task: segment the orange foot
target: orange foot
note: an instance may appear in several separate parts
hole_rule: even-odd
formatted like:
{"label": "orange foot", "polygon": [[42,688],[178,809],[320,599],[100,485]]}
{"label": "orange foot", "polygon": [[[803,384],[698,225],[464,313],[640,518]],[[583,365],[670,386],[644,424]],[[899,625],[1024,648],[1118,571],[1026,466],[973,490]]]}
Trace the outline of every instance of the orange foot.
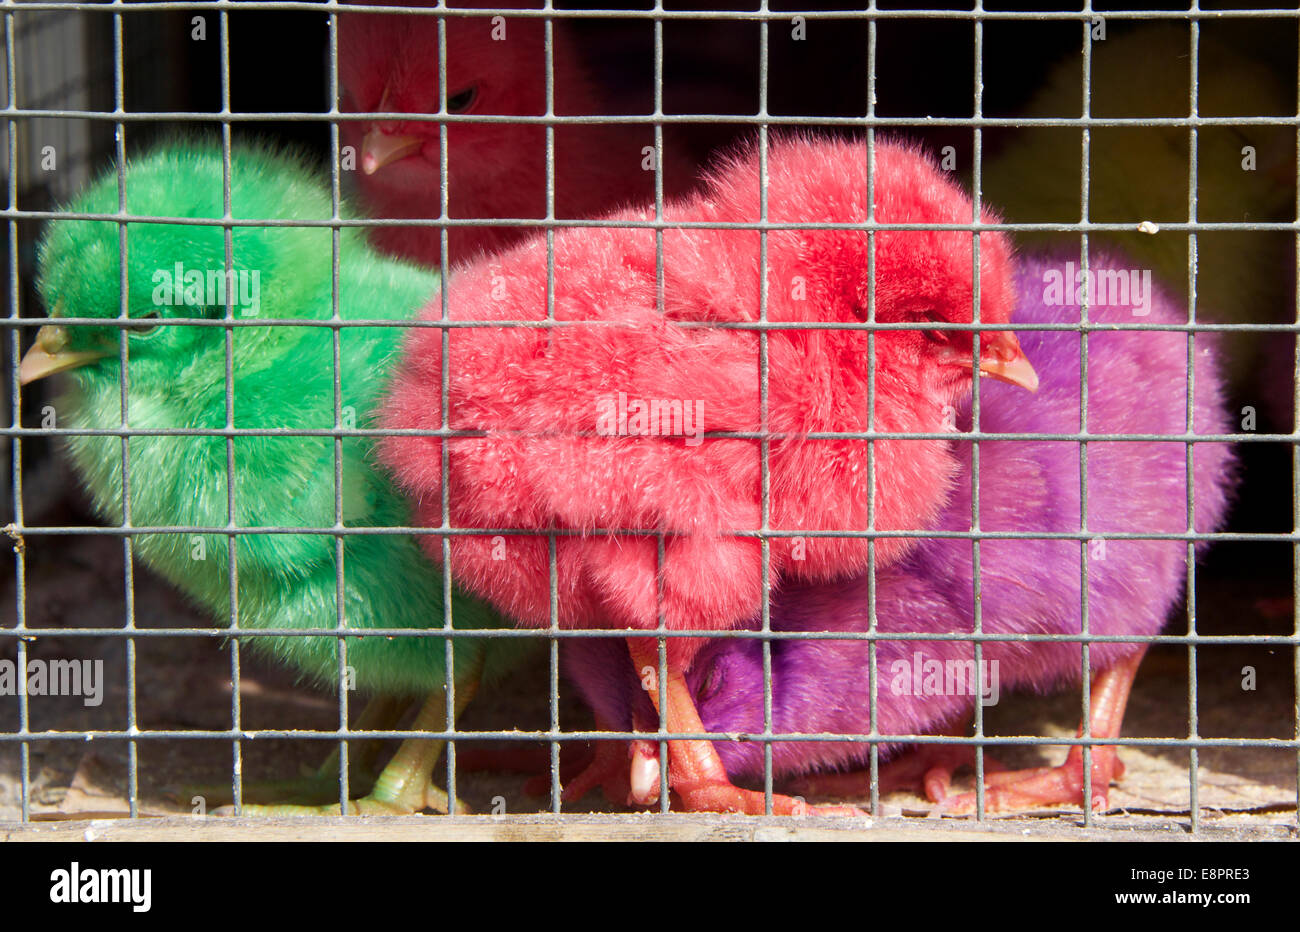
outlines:
{"label": "orange foot", "polygon": [[[608,801],[616,805],[635,805],[634,800],[649,793],[658,794],[659,772],[656,744],[641,740],[626,741],[611,739],[596,741],[580,771],[572,777],[562,775],[563,785],[562,799],[567,802],[578,801],[599,786]],[[639,784],[645,780],[653,780],[653,790],[649,791]],[[596,721],[596,730],[610,730],[598,717]],[[653,769],[647,767],[647,761],[653,761]]]}
{"label": "orange foot", "polygon": [[[1082,805],[1084,789],[1082,747],[1074,746],[1061,766],[995,773],[986,777],[984,798],[986,811],[1013,811],[1048,805]],[[1109,809],[1108,794],[1110,784],[1123,776],[1124,768],[1113,746],[1094,746],[1091,755],[1091,781],[1092,807],[1095,812]],[[939,804],[939,811],[945,814],[968,814],[976,811],[976,795],[972,792],[950,797],[946,792],[931,793],[927,785],[927,796]]]}
{"label": "orange foot", "polygon": [[[739,788],[732,783],[712,742],[706,739],[673,739],[668,741],[669,783],[679,808],[685,811],[727,812],[754,815],[766,814],[765,793]],[[643,681],[666,731],[670,733],[706,733],[682,670],[670,662],[666,666],[665,701],[662,706],[655,674],[659,667],[655,641],[643,638],[628,638],[628,647],[636,670],[644,671]],[[634,746],[631,780],[633,801],[642,805],[653,805],[659,798],[659,765],[656,741],[639,741]],[[773,794],[772,813],[782,815],[866,816],[862,810],[851,806],[810,806],[801,799]]]}
{"label": "orange foot", "polygon": [[[986,777],[985,804],[986,811],[1009,811],[1045,805],[1090,805],[1095,812],[1109,809],[1109,786],[1125,772],[1114,746],[1094,745],[1091,751],[1091,800],[1084,800],[1083,747],[1077,745],[1072,747],[1061,766],[999,773]],[[1132,684],[1144,653],[1144,648],[1132,657],[1093,676],[1090,689],[1089,730],[1093,738],[1118,738]],[[933,794],[927,782],[927,796],[939,804],[939,811],[946,814],[962,814],[975,812],[976,798],[974,792],[949,797],[946,783],[936,780]]]}
{"label": "orange foot", "polygon": [[[933,802],[947,798],[954,772],[963,768],[975,769],[975,747],[971,745],[941,744],[926,743],[879,768],[879,794],[883,796],[901,790],[914,790],[922,793]],[[871,777],[869,768],[850,772],[811,774],[797,778],[789,785],[797,792],[805,795],[866,798],[871,793]],[[984,759],[986,773],[1005,769],[986,752]]]}
{"label": "orange foot", "polygon": [[[729,780],[699,779],[689,781],[674,776],[671,781],[673,809],[683,811],[729,812],[753,815],[766,815],[764,794],[760,791],[748,790],[734,786]],[[648,741],[637,741],[632,748],[631,781],[634,791],[628,802],[645,806],[657,804],[659,798],[660,770],[656,744]],[[772,794],[772,815],[808,815],[859,817],[867,815],[855,806],[808,805],[801,797]],[[670,773],[675,773],[674,765],[670,760]]]}

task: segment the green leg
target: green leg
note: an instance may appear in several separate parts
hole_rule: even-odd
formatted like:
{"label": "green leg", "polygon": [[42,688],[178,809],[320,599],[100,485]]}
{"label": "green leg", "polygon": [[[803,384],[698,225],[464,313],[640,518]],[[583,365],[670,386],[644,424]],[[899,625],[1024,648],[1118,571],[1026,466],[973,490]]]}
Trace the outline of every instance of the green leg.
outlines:
{"label": "green leg", "polygon": [[[382,739],[357,739],[348,742],[349,758],[349,785],[354,791],[367,792],[374,785],[374,773],[383,744]],[[394,729],[409,705],[409,699],[379,696],[370,700],[351,729],[357,731],[380,731]],[[338,795],[340,749],[336,744],[329,756],[315,772],[305,775],[309,783],[321,786],[325,793],[307,801],[324,802]],[[250,798],[245,788],[244,798],[252,803],[260,800]],[[290,801],[281,797],[279,801]]]}
{"label": "green leg", "polygon": [[[346,812],[353,815],[387,815],[416,813],[426,809],[447,812],[449,808],[446,792],[432,784],[432,772],[443,751],[445,741],[411,738],[404,740],[393,758],[380,774],[367,795],[349,802]],[[241,815],[250,816],[279,817],[303,815],[336,815],[340,812],[338,802],[321,805],[244,805]],[[438,689],[427,699],[417,715],[411,731],[446,731],[446,693]],[[459,715],[477,690],[478,676],[478,670],[474,676],[457,685],[455,714]],[[456,812],[469,812],[468,808],[457,799]],[[233,814],[233,807],[224,807],[218,814]],[[334,784],[335,793],[338,786],[336,768]]]}

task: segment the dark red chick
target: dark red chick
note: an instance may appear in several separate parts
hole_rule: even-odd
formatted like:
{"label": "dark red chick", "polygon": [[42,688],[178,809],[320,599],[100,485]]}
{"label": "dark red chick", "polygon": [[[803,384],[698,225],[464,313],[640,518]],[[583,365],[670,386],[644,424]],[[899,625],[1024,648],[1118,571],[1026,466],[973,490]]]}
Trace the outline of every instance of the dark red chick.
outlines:
{"label": "dark red chick", "polygon": [[[449,527],[485,530],[482,535],[452,535],[450,550],[454,579],[529,627],[549,626],[551,617],[548,531],[554,531],[559,625],[570,628],[634,628],[708,631],[735,627],[759,611],[763,588],[761,532],[770,528],[769,582],[826,580],[865,570],[872,546],[880,569],[905,555],[910,539],[800,535],[807,532],[915,531],[933,526],[960,466],[947,439],[812,439],[811,433],[868,431],[869,333],[864,329],[827,329],[824,324],[862,325],[872,304],[868,233],[859,229],[778,229],[767,233],[767,320],[775,325],[768,337],[769,516],[763,514],[760,337],[750,325],[760,320],[760,234],[757,230],[685,228],[663,232],[663,306],[657,304],[655,231],[644,228],[591,228],[558,232],[554,239],[555,327],[454,327],[449,334],[450,429],[477,433],[449,439]],[[972,321],[974,270],[971,231],[885,230],[874,234],[874,320],[917,329],[879,331],[874,336],[875,430],[908,433],[954,430],[955,405],[969,395],[973,378],[973,332],[930,327]],[[861,223],[867,220],[868,148],[861,142],[809,137],[774,139],[768,152],[768,219],[775,224]],[[545,321],[547,314],[547,249],[540,237],[451,275],[448,312],[452,321]],[[972,203],[927,157],[905,145],[877,143],[874,155],[875,220],[895,224],[971,223]],[[381,419],[385,429],[442,429],[442,330],[424,327],[411,332]],[[673,222],[748,223],[759,221],[759,152],[752,147],[717,166],[700,192],[665,212]],[[379,454],[415,503],[416,521],[443,527],[443,438],[400,435],[384,439]],[[689,808],[754,811],[755,798],[731,785],[710,742],[671,741],[672,782]],[[1006,325],[1012,309],[1011,251],[1003,233],[980,233],[980,321]],[[664,724],[669,733],[703,731],[683,675],[704,639],[667,637]],[[1009,331],[984,331],[979,360],[983,373],[1034,389],[1038,378]],[[630,637],[628,646],[658,705],[656,641]],[[646,221],[654,212],[644,209],[612,215],[622,222]],[[440,295],[424,311],[426,320],[441,317]],[[425,536],[431,554],[441,557],[441,539]],[[874,445],[874,489],[867,479]]]}
{"label": "dark red chick", "polygon": [[[351,13],[339,16],[339,76],[343,91],[342,110],[349,113],[388,112],[431,114],[440,113],[438,17],[432,15]],[[451,115],[546,116],[545,24],[541,18],[446,17],[447,114]],[[546,217],[546,128],[542,123],[447,122],[448,217],[455,219],[537,219]],[[651,201],[655,192],[654,125],[623,123],[555,126],[555,218],[586,219],[620,206]],[[388,219],[438,219],[441,215],[440,122],[432,120],[343,121],[340,140],[357,154],[357,187],[370,216]],[[594,81],[584,72],[575,38],[561,20],[553,26],[554,113],[559,116],[600,115],[607,108]],[[433,266],[440,262],[439,226],[376,227],[371,236],[381,250]],[[504,247],[533,230],[525,226],[449,227],[449,260],[460,261]],[[689,164],[665,146],[665,195],[685,190],[695,176]],[[529,0],[484,1],[452,3],[453,8],[530,8]],[[416,0],[412,6],[432,6],[432,0]],[[359,0],[372,6],[382,0]]]}

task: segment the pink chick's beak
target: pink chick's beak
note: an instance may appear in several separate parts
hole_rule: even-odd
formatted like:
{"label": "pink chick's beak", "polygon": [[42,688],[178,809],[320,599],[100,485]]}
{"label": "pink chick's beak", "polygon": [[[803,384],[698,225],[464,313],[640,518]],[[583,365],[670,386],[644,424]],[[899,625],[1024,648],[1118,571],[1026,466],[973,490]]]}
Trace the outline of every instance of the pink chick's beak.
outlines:
{"label": "pink chick's beak", "polygon": [[19,371],[20,384],[25,385],[53,374],[86,365],[102,358],[104,354],[91,352],[64,352],[68,335],[63,327],[47,325],[39,329],[35,343],[22,358]]}
{"label": "pink chick's beak", "polygon": [[378,129],[371,128],[363,138],[361,163],[362,171],[367,175],[372,175],[384,166],[400,160],[418,151],[424,143],[419,137],[405,135],[393,135],[384,133]]}
{"label": "pink chick's beak", "polygon": [[981,348],[979,366],[981,374],[1021,387],[1031,392],[1036,392],[1039,385],[1038,375],[1023,352],[1015,335],[1009,332],[996,333],[988,346]]}

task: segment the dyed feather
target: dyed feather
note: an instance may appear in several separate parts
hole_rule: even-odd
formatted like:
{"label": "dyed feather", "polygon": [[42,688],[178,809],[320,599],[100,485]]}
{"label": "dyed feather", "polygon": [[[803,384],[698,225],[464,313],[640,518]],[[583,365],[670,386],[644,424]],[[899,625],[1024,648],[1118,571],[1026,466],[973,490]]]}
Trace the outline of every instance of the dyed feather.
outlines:
{"label": "dyed feather", "polygon": [[[135,558],[179,587],[216,620],[245,629],[387,628],[426,631],[444,625],[442,575],[409,536],[348,534],[343,539],[341,568],[336,559],[335,439],[328,436],[236,436],[229,470],[224,436],[131,436],[130,441],[130,524],[142,527],[279,527],[319,529],[320,533],[240,534],[232,548],[223,533],[143,533],[132,538]],[[132,222],[127,226],[128,322],[119,323],[119,225],[111,221],[54,220],[40,242],[40,290],[53,325],[68,317],[104,318],[104,325],[67,324],[63,352],[98,354],[94,361],[71,370],[57,407],[59,427],[75,429],[221,429],[227,424],[226,327],[167,324],[170,318],[224,319],[225,231],[219,226]],[[231,328],[231,420],[235,429],[326,430],[335,427],[334,340],[330,327],[269,325]],[[257,318],[326,321],[333,315],[331,230],[327,227],[235,227],[230,232],[236,286],[231,292],[234,320],[241,325]],[[126,210],[139,217],[222,218],[222,153],[216,145],[174,143],[132,160],[126,168]],[[327,221],[332,212],[328,189],[301,161],[262,148],[235,148],[231,154],[230,213],[236,219]],[[342,320],[405,321],[437,289],[438,276],[373,254],[355,227],[340,230],[337,313]],[[347,637],[347,661],[361,690],[411,696],[445,687],[445,643],[441,637]],[[398,355],[401,327],[339,328],[338,403],[343,426],[369,426],[386,374]],[[341,522],[349,528],[400,526],[410,521],[407,505],[371,462],[371,438],[346,436],[341,442]],[[99,515],[112,525],[123,521],[122,442],[117,436],[67,436],[67,449]],[[273,636],[245,640],[258,653],[285,662],[316,683],[340,688],[338,637]],[[457,639],[454,647],[456,676],[498,675],[511,659],[512,647],[484,649],[486,641]],[[75,212],[114,213],[118,210],[118,175],[109,172],[69,205]],[[456,628],[495,626],[500,621],[483,603],[452,593],[452,611]],[[125,342],[130,377],[123,425],[119,341]],[[232,607],[229,575],[232,552],[237,553],[238,587]]]}
{"label": "dyed feather", "polygon": [[[652,229],[594,228],[559,232],[554,239],[554,317],[573,326],[451,329],[450,427],[487,434],[450,440],[450,524],[492,531],[450,540],[453,578],[526,626],[551,623],[547,537],[495,533],[495,529],[556,530],[559,624],[566,626],[656,626],[656,534],[664,533],[663,607],[670,628],[728,628],[752,616],[761,599],[761,544],[732,534],[762,526],[759,441],[702,437],[700,431],[760,431],[759,338],[754,331],[696,326],[759,320],[759,233],[752,230],[671,229],[663,233],[664,312],[656,309],[656,243]],[[794,436],[771,443],[771,525],[778,528],[858,531],[869,526],[866,440],[807,441],[808,431],[863,431],[868,425],[869,335],[863,330],[775,329],[768,336],[770,428]],[[919,331],[930,322],[970,322],[973,302],[971,233],[927,230],[879,232],[875,239],[875,320],[918,328],[875,335],[876,430],[937,432],[972,384],[970,331]],[[768,321],[861,323],[869,315],[868,236],[860,230],[790,230],[767,234]],[[768,219],[778,223],[865,221],[868,151],[858,142],[790,137],[773,142],[768,157]],[[546,321],[548,244],[538,239],[454,273],[449,284],[449,318],[459,321]],[[881,530],[930,527],[961,465],[946,440],[877,440],[875,522]],[[875,217],[879,222],[969,223],[972,204],[927,158],[905,146],[881,143],[875,151]],[[440,428],[443,334],[425,328],[411,334],[381,420],[386,428]],[[671,220],[733,223],[759,220],[759,162],[752,148],[714,170],[701,194],[669,206]],[[402,436],[383,440],[378,449],[426,527],[442,524],[442,439]],[[864,568],[871,544],[863,538],[771,541],[771,579],[826,579]],[[1002,234],[984,233],[980,250],[980,314],[988,324],[1007,321],[1012,303],[1009,246]],[[989,333],[981,357],[992,372],[1024,361],[1010,334]],[[683,409],[682,421],[637,422],[619,413],[634,402]],[[881,567],[903,556],[906,540],[882,537],[874,546]],[[678,638],[669,643],[670,663],[685,663],[699,641]],[[641,209],[611,215],[620,222],[644,222],[653,213]],[[423,315],[436,320],[442,303],[435,299]],[[441,543],[431,536],[423,541],[436,559]]]}
{"label": "dyed feather", "polygon": [[[1176,540],[1105,540],[1106,534],[1183,533],[1188,528],[1185,443],[1094,440],[1087,445],[1088,633],[1147,637],[1159,632],[1179,604],[1187,573],[1187,546]],[[1187,416],[1187,337],[1176,331],[1101,331],[1088,337],[1088,432],[1095,434],[1183,434]],[[1080,545],[1076,540],[984,540],[979,547],[983,631],[987,634],[1077,634],[1082,633]],[[1080,532],[1080,449],[1077,441],[980,441],[979,495],[981,531],[1039,533]],[[867,735],[872,705],[867,641],[771,640],[772,732]],[[938,538],[924,541],[905,562],[877,574],[876,615],[880,633],[969,633],[974,630],[972,544],[966,539]],[[924,682],[926,660],[971,674],[974,651],[970,641],[882,640],[876,643],[876,710],[879,734],[935,734],[970,714],[975,699]],[[1036,396],[985,380],[980,385],[980,428],[987,433],[1072,434],[1080,432],[1080,333],[1020,331],[1022,346],[1043,376]],[[699,653],[688,675],[705,726],[713,733],[763,733],[763,643],[754,639],[716,639]],[[654,728],[657,719],[618,641],[566,642],[563,667],[581,695],[609,729]],[[769,624],[777,632],[832,631],[861,634],[870,630],[869,579],[861,576],[842,582],[792,586],[774,594]],[[1051,692],[1080,680],[1080,644],[986,641],[982,658],[997,665],[999,691]],[[1213,532],[1223,524],[1235,478],[1232,449],[1225,443],[1200,443],[1192,448],[1196,532]],[[817,770],[854,768],[869,761],[869,744],[832,741],[773,742],[773,775],[784,779]],[[1197,435],[1229,432],[1216,336],[1198,333],[1195,343],[1193,427]],[[1045,304],[1045,274],[1065,268],[1059,258],[1025,259],[1017,275],[1016,324],[1079,323],[1078,304]],[[1166,291],[1155,291],[1146,317],[1125,306],[1092,306],[1091,323],[1186,323],[1186,309]],[[971,530],[971,444],[957,443],[960,467],[955,491],[934,527],[941,531]],[[757,779],[763,774],[763,744],[714,741],[731,777]],[[1091,670],[1106,670],[1141,649],[1134,643],[1095,643],[1090,648]],[[1128,272],[1132,264],[1119,254],[1100,254],[1092,266]],[[959,429],[970,430],[970,404],[961,410]],[[880,759],[889,759],[902,745],[884,742]]]}
{"label": "dyed feather", "polygon": [[[448,114],[537,117],[546,115],[546,33],[544,20],[534,18],[447,17],[445,25]],[[339,17],[339,62],[344,112],[438,113],[442,107],[439,91],[439,17],[418,15],[345,13]],[[455,219],[539,219],[547,216],[547,127],[540,123],[475,123],[447,122],[448,216]],[[655,195],[655,131],[652,125],[585,123],[553,127],[555,218],[588,218],[627,204],[652,202]],[[342,142],[356,153],[356,186],[371,216],[394,219],[441,217],[441,128],[438,121],[393,119],[341,123]],[[610,109],[598,85],[585,69],[568,24],[561,19],[553,25],[552,63],[555,115],[599,115]],[[382,251],[434,266],[440,262],[441,228],[431,225],[374,228],[371,238]],[[529,226],[469,226],[448,228],[449,259],[461,262],[509,246],[533,231]],[[665,197],[687,189],[696,175],[677,147],[665,147]],[[454,4],[462,8],[503,6],[488,2]],[[504,8],[529,8],[530,3],[511,0]]]}

